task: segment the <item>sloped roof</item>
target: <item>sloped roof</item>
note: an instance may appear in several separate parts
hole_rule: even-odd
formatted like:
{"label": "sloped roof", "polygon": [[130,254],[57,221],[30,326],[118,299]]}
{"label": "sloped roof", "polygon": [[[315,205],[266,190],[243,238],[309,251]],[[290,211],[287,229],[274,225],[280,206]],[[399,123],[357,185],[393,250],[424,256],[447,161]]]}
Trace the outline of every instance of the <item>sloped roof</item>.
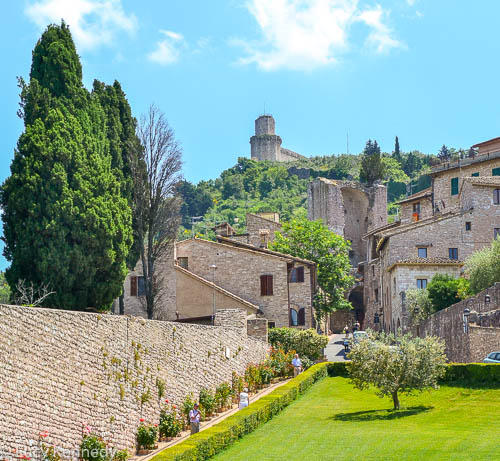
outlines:
{"label": "sloped roof", "polygon": [[500,141],[500,137],[497,137],[484,141],[480,143],[478,143],[472,146],[473,148],[478,147],[484,146],[490,144],[495,143],[499,141]]}
{"label": "sloped roof", "polygon": [[220,236],[216,236],[217,240],[221,243],[227,244],[233,246],[273,256],[275,256],[290,260],[292,260],[311,266],[317,265],[312,261],[300,258],[287,254],[274,251],[264,248],[257,247],[253,245],[233,240],[232,239]]}
{"label": "sloped roof", "polygon": [[220,293],[225,295],[235,300],[258,313],[262,313],[258,306],[242,298],[204,278],[176,264],[174,266],[175,270],[179,271],[189,277],[214,289]]}
{"label": "sloped roof", "polygon": [[481,177],[468,177],[462,178],[473,185],[477,186],[496,187],[500,187],[500,176],[485,176]]}
{"label": "sloped roof", "polygon": [[430,197],[432,196],[431,187],[429,187],[419,192],[409,196],[402,200],[396,203],[400,204],[413,201],[419,199]]}
{"label": "sloped roof", "polygon": [[416,265],[439,266],[461,266],[465,263],[461,260],[456,260],[442,257],[424,258],[414,257],[416,258],[408,258],[397,261],[391,265],[388,269],[390,272],[395,266],[402,265],[411,266]]}

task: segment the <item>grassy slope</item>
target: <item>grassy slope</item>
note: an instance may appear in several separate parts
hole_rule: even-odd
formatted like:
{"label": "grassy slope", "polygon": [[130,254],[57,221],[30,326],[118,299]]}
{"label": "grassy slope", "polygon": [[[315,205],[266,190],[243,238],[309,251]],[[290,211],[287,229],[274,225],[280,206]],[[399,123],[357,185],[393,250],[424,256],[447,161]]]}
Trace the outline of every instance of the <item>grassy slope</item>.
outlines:
{"label": "grassy slope", "polygon": [[377,460],[491,460],[498,456],[498,435],[500,408],[500,389],[475,389],[443,386],[440,390],[401,398],[403,410],[395,413],[387,410],[391,407],[390,399],[380,399],[373,392],[353,390],[347,379],[338,377],[324,379],[267,424],[242,439],[226,451],[214,458],[219,461],[258,460]]}

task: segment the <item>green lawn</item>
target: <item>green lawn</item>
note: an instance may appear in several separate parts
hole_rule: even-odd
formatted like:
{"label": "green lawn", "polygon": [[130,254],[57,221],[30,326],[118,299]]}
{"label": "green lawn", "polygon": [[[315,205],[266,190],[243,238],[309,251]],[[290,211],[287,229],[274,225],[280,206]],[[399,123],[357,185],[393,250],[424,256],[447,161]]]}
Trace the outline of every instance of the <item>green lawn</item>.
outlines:
{"label": "green lawn", "polygon": [[242,439],[213,459],[230,461],[247,460],[257,461],[280,460],[304,460],[308,461],[325,460],[489,460],[500,459],[500,389],[477,389],[443,386],[438,390],[401,398],[402,411],[391,412],[392,402],[389,398],[380,399],[371,391],[360,391],[353,389],[346,378],[335,377],[322,380],[268,423]]}

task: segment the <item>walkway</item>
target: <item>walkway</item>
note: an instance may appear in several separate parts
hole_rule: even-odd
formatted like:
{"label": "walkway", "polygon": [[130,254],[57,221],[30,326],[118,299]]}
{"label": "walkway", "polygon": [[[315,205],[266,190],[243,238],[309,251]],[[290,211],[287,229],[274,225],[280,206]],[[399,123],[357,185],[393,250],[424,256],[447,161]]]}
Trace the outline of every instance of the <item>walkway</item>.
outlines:
{"label": "walkway", "polygon": [[[182,442],[190,437],[190,430],[181,432],[180,436],[169,442],[158,442],[158,448],[146,455],[136,455],[130,458],[130,461],[149,461],[161,452],[167,448],[169,448]],[[216,416],[209,421],[203,422],[200,425],[200,432],[224,420],[238,411],[238,405],[233,405],[232,409]],[[289,379],[281,381],[266,388],[253,395],[250,395],[250,404],[273,391],[279,387],[287,383]]]}
{"label": "walkway", "polygon": [[330,336],[330,340],[325,350],[325,354],[328,361],[334,362],[343,361],[347,360],[345,356],[343,341],[344,335],[342,334],[335,334]]}

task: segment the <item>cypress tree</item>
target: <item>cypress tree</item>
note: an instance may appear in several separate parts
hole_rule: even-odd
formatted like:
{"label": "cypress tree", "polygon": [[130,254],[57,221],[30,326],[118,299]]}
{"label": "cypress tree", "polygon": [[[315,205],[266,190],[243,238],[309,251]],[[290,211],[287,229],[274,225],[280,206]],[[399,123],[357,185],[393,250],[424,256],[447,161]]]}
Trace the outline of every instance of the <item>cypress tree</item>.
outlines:
{"label": "cypress tree", "polygon": [[5,245],[4,254],[11,264],[5,275],[12,290],[20,280],[39,286],[46,283],[55,293],[46,300],[45,305],[71,309],[108,308],[113,300],[120,295],[126,272],[126,261],[132,241],[131,210],[122,193],[122,184],[113,172],[110,145],[107,139],[107,118],[98,100],[83,87],[81,65],[68,27],[64,23],[48,27],[34,48],[29,85],[20,79],[21,94],[20,115],[24,120],[25,128],[19,139],[11,167],[11,174],[0,189],[0,202],[3,208],[4,237]]}
{"label": "cypress tree", "polygon": [[368,140],[364,149],[361,160],[360,181],[371,185],[375,182],[383,179],[385,174],[385,168],[382,161],[380,148],[377,141]]}
{"label": "cypress tree", "polygon": [[395,139],[395,149],[393,153],[393,157],[401,164],[402,158],[400,150],[400,148],[398,136],[396,136]]}

